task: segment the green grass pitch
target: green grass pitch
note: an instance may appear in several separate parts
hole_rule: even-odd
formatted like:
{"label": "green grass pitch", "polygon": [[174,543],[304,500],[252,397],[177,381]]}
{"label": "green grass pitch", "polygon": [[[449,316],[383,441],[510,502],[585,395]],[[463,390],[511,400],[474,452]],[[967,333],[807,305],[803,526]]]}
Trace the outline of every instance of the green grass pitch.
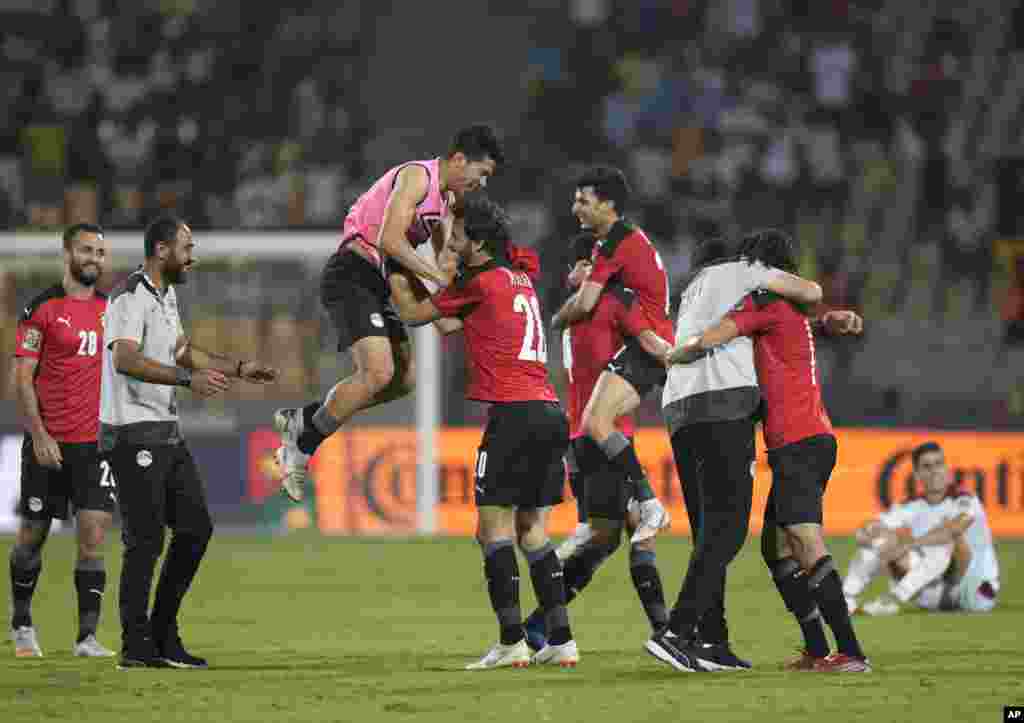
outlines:
{"label": "green grass pitch", "polygon": [[[113,661],[76,659],[70,655],[76,617],[71,575],[73,540],[62,534],[48,543],[33,613],[46,658],[15,660],[10,643],[0,647],[0,722],[38,721],[320,721],[672,721],[1001,721],[1003,705],[1024,703],[1024,600],[1019,581],[1024,573],[1024,542],[999,543],[1004,585],[998,609],[991,615],[911,613],[889,618],[856,618],[856,627],[876,670],[871,675],[831,675],[781,672],[777,666],[799,646],[799,631],[784,609],[760,561],[757,540],[751,538],[732,568],[726,601],[735,649],[755,662],[754,672],[680,675],[641,650],[648,628],[629,581],[623,547],[570,610],[582,660],[575,671],[541,668],[464,673],[462,667],[485,652],[497,634],[482,578],[482,563],[476,544],[469,539],[383,540],[330,539],[306,533],[280,538],[220,534],[215,537],[181,618],[185,644],[211,661],[210,671],[117,671]],[[659,563],[670,603],[674,600],[690,549],[686,538],[659,541]],[[121,544],[112,542],[100,640],[112,648],[119,645],[116,597]],[[843,569],[853,547],[849,540],[833,540],[832,548]],[[525,564],[521,559],[523,607],[528,613],[533,601]],[[0,539],[4,564],[13,538]]]}

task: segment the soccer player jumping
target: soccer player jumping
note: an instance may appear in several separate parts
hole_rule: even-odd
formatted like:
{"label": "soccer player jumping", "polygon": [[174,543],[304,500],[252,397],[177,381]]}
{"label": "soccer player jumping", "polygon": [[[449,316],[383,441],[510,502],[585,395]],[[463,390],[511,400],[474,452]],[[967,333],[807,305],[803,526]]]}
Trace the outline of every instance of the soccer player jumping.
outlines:
{"label": "soccer player jumping", "polygon": [[[600,239],[594,247],[592,271],[552,320],[556,329],[577,324],[592,314],[607,285],[614,279],[634,292],[646,318],[649,329],[668,346],[674,340],[672,325],[668,317],[669,294],[668,279],[659,254],[642,230],[626,222],[622,215],[629,196],[629,188],[623,173],[616,168],[598,167],[584,174],[577,182],[572,210],[583,228],[592,230]],[[576,461],[582,474],[595,484],[630,485],[639,504],[640,523],[631,540],[634,544],[650,538],[671,523],[668,512],[654,494],[630,440],[615,425],[617,419],[636,410],[645,394],[664,383],[666,371],[660,353],[655,356],[645,349],[637,337],[628,338],[601,374],[583,413],[583,437],[576,449]],[[612,509],[600,511],[590,511],[593,536],[589,544],[610,551],[617,545],[623,523],[622,513]],[[601,467],[610,463],[617,475],[600,475]]]}
{"label": "soccer player jumping", "polygon": [[321,278],[321,300],[339,335],[339,351],[350,351],[357,370],[334,386],[322,402],[314,402],[302,408],[281,409],[274,415],[274,426],[283,439],[276,456],[284,469],[282,491],[294,501],[303,500],[308,461],[321,442],[345,424],[356,412],[402,397],[412,390],[415,377],[411,343],[390,302],[385,261],[390,261],[417,276],[443,286],[448,278],[414,249],[431,240],[436,253],[441,251],[451,231],[453,195],[456,203],[465,193],[483,187],[505,157],[492,128],[477,124],[458,131],[445,157],[404,163],[387,171],[350,209],[345,220],[340,248],[328,261]]}

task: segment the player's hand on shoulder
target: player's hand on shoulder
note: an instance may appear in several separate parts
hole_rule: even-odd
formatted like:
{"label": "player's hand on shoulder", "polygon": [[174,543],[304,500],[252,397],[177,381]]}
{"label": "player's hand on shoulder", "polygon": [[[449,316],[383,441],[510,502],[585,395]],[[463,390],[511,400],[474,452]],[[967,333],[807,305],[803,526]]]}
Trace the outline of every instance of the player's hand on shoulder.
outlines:
{"label": "player's hand on shoulder", "polygon": [[51,436],[48,433],[44,432],[40,435],[32,437],[33,448],[37,461],[41,466],[54,469],[61,469],[62,465],[62,456],[58,442]]}
{"label": "player's hand on shoulder", "polygon": [[212,397],[227,390],[230,386],[227,376],[221,372],[213,369],[202,369],[193,372],[192,378],[190,386],[194,393],[202,397]]}
{"label": "player's hand on shoulder", "polygon": [[862,333],[863,329],[863,320],[859,315],[852,311],[848,310],[832,310],[825,313],[822,317],[822,322],[824,327],[829,334],[840,335],[858,335]]}
{"label": "player's hand on shoulder", "polygon": [[245,361],[240,365],[239,370],[241,379],[254,383],[265,384],[271,383],[277,380],[279,372],[276,368],[257,361]]}

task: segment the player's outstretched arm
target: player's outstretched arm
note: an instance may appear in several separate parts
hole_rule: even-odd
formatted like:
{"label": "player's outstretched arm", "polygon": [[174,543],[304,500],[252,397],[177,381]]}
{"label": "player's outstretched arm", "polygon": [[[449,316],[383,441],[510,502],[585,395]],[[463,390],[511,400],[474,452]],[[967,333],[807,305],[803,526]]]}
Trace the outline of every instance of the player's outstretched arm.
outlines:
{"label": "player's outstretched arm", "polygon": [[164,365],[143,355],[138,341],[127,339],[118,339],[111,343],[114,368],[119,373],[147,383],[170,386],[180,386],[191,388],[193,392],[205,398],[227,390],[229,386],[228,378],[221,372],[211,369],[204,369],[194,372],[184,367]]}
{"label": "player's outstretched arm", "polygon": [[406,238],[406,234],[415,217],[417,206],[427,194],[429,187],[429,177],[425,169],[418,165],[410,165],[398,172],[394,189],[388,201],[379,235],[379,246],[387,256],[403,267],[424,278],[429,279],[442,286],[448,283],[442,274],[416,253]]}
{"label": "player's outstretched arm", "polygon": [[59,445],[46,429],[42,419],[35,386],[35,381],[38,359],[31,357],[16,357],[13,369],[16,393],[20,410],[27,423],[37,461],[44,467],[60,469],[62,464],[62,456]]}
{"label": "player's outstretched arm", "polygon": [[727,343],[741,335],[737,324],[731,319],[727,317],[701,335],[688,338],[682,344],[678,345],[667,355],[668,364],[682,364],[691,363],[701,357],[709,350]]}
{"label": "player's outstretched arm", "polygon": [[180,337],[176,346],[176,360],[178,365],[194,371],[207,370],[214,370],[228,377],[233,377],[254,383],[265,384],[275,381],[278,375],[278,369],[252,360],[236,360],[224,355],[201,349],[185,337]]}

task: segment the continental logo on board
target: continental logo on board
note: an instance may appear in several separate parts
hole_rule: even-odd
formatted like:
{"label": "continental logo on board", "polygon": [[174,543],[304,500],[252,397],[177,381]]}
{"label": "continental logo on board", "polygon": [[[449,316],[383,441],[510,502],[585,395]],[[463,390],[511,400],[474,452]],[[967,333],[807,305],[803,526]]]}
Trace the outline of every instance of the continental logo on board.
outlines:
{"label": "continental logo on board", "polygon": [[[828,534],[848,534],[892,503],[915,495],[909,451],[924,441],[935,440],[944,447],[956,479],[979,496],[986,508],[994,534],[1006,536],[1024,536],[1024,434],[838,429],[839,457],[825,499],[825,524]],[[415,531],[416,487],[416,430],[406,427],[366,427],[342,431],[325,442],[311,463],[316,524],[323,532],[337,534],[408,534]],[[438,433],[439,497],[436,513],[439,532],[457,535],[474,535],[477,515],[473,506],[473,466],[482,430],[474,428],[445,428]],[[686,534],[690,531],[669,440],[663,429],[639,429],[636,440],[638,453],[660,498],[672,509],[674,533]],[[258,430],[249,435],[249,497],[258,503],[277,490],[273,451],[279,442],[271,430]],[[772,476],[759,438],[750,532],[759,532]],[[552,535],[569,534],[575,525],[575,504],[566,486],[565,502],[553,511],[550,528]]]}

